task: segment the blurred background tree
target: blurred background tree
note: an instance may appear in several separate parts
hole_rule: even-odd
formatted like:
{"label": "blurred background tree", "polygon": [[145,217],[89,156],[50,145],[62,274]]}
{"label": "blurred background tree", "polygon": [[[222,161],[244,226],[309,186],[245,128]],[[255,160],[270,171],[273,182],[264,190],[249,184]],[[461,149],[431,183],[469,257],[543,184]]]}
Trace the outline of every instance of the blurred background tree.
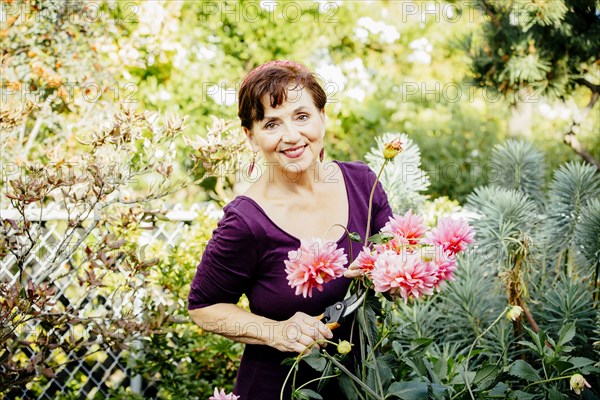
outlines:
{"label": "blurred background tree", "polygon": [[[566,108],[568,114],[563,125],[555,128],[553,138],[560,137],[579,156],[600,169],[600,139],[598,135],[599,112],[593,112],[591,118],[587,118],[594,108],[600,95],[600,21],[597,1],[583,0],[566,1],[562,0],[542,1],[521,0],[510,2],[479,0],[476,6],[484,13],[485,19],[478,34],[472,35],[465,41],[466,49],[472,60],[471,66],[473,79],[478,85],[500,94],[515,105],[515,114],[524,113],[520,118],[515,115],[518,126],[514,128],[515,133],[521,130],[527,133],[532,129],[531,104],[554,101]],[[546,114],[552,113],[546,105]]]}

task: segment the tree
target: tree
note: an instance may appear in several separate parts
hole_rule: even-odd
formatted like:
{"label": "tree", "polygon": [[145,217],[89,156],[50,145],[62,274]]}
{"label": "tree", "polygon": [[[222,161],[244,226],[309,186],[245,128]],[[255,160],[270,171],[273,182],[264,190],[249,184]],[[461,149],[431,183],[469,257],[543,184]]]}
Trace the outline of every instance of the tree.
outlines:
{"label": "tree", "polygon": [[573,118],[569,129],[564,133],[563,140],[581,157],[600,169],[599,157],[588,150],[578,139],[577,134],[581,132],[582,122],[594,107],[600,95],[600,83],[598,79],[600,71],[600,21],[595,0],[556,0],[546,1],[524,0],[505,2],[486,0],[477,0],[477,6],[483,13],[486,19],[480,36],[472,36],[464,43],[472,62],[471,66],[473,78],[480,86],[496,91],[514,103],[536,100],[543,96],[564,101],[571,98],[576,98],[583,92],[588,91],[589,101]]}

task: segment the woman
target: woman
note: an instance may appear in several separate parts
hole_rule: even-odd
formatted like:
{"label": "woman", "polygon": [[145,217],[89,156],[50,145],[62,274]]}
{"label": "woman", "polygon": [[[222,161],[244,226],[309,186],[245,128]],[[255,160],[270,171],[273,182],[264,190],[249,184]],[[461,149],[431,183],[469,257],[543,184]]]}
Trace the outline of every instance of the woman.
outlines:
{"label": "woman", "polygon": [[[349,339],[351,322],[332,332],[317,317],[328,306],[344,298],[350,279],[339,278],[323,285],[323,292],[314,290],[311,297],[297,296],[287,282],[284,262],[288,257],[288,252],[299,248],[301,238],[321,237],[334,242],[348,254],[358,255],[362,247],[355,242],[351,249],[346,230],[332,225],[339,224],[365,237],[369,196],[376,175],[363,163],[323,162],[326,117],[324,108],[327,100],[325,92],[308,69],[301,64],[289,61],[273,61],[255,68],[243,81],[239,93],[239,115],[243,129],[256,156],[260,152],[265,161],[265,166],[259,179],[224,208],[224,214],[205,250],[191,287],[188,307],[192,320],[205,330],[217,333],[246,344],[234,390],[244,400],[279,399],[281,388],[290,367],[281,365],[281,361],[303,351],[315,341]],[[379,183],[375,192],[371,232],[378,232],[392,214],[384,192]],[[322,393],[324,399],[344,399],[336,383],[332,381]],[[302,364],[296,382],[296,387],[319,375]],[[244,311],[235,305],[243,292],[248,296],[251,312]],[[290,399],[289,381],[283,398]]]}

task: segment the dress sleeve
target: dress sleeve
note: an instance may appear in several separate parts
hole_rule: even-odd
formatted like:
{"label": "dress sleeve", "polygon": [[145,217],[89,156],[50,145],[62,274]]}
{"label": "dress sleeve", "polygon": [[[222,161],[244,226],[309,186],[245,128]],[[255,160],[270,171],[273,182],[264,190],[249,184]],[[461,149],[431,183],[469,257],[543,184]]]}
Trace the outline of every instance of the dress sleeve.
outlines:
{"label": "dress sleeve", "polygon": [[192,282],[188,299],[188,309],[196,309],[219,303],[237,303],[240,297],[244,293],[252,278],[258,260],[256,243],[252,232],[241,216],[226,206],[224,215],[206,246]]}
{"label": "dress sleeve", "polygon": [[[373,198],[373,208],[371,225],[370,230],[370,235],[372,235],[379,232],[388,221],[393,214],[392,210],[388,202],[387,196],[381,182],[377,182]],[[368,192],[370,194],[371,189],[376,179],[376,174],[369,168],[368,177],[367,181],[370,182]]]}

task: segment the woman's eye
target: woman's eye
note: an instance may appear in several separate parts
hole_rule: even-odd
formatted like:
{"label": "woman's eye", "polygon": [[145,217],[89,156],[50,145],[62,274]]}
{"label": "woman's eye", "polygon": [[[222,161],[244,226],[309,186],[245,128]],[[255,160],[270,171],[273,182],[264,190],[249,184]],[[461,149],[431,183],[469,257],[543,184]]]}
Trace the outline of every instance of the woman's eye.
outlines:
{"label": "woman's eye", "polygon": [[274,122],[270,122],[265,125],[265,129],[273,129],[277,126]]}
{"label": "woman's eye", "polygon": [[302,114],[298,116],[298,118],[299,120],[304,121],[308,119],[310,117],[306,114]]}

